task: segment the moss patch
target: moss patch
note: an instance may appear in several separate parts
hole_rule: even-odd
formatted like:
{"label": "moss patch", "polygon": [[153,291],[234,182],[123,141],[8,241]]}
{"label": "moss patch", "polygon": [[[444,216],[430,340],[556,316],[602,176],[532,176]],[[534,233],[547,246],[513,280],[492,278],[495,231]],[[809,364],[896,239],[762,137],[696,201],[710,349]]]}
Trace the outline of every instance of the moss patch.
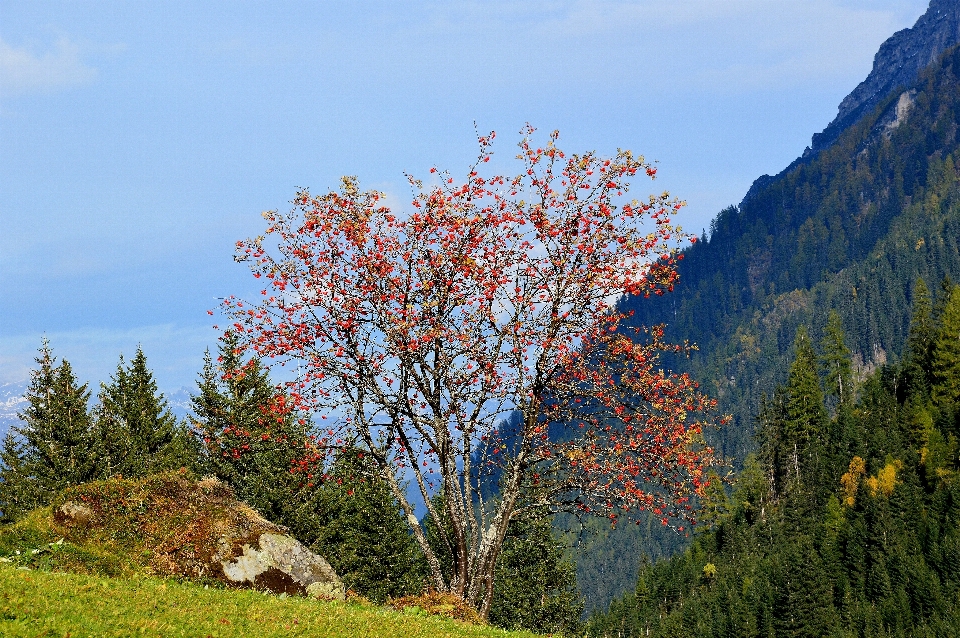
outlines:
{"label": "moss patch", "polygon": [[254,543],[265,532],[282,533],[286,530],[265,520],[249,507],[237,501],[229,487],[215,480],[197,481],[185,472],[171,472],[136,480],[117,478],[80,485],[65,490],[48,507],[35,511],[16,523],[0,529],[0,556],[19,565],[52,570],[115,576],[150,574],[203,580],[223,576],[211,571],[211,565],[224,557],[241,552],[244,544]]}

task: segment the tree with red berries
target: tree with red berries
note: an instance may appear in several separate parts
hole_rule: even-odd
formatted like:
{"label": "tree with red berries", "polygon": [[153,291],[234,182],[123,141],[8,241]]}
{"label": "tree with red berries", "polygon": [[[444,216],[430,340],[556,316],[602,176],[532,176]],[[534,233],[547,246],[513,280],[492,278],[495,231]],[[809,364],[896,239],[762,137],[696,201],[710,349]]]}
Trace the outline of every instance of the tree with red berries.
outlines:
{"label": "tree with red berries", "polygon": [[[286,389],[297,409],[317,414],[316,457],[302,460],[307,468],[342,448],[360,449],[397,498],[428,563],[434,588],[455,594],[486,612],[492,597],[494,567],[511,521],[540,518],[562,511],[605,516],[615,521],[650,511],[680,529],[693,521],[690,496],[703,488],[712,453],[700,435],[714,405],[687,376],[663,370],[658,355],[687,349],[666,343],[662,327],[632,328],[617,302],[624,295],[659,295],[673,288],[678,247],[689,238],[671,220],[682,204],[665,194],[640,201],[626,199],[632,177],[655,174],[655,167],[626,150],[606,159],[593,153],[567,155],[557,147],[557,131],[539,148],[528,126],[519,145],[523,171],[515,177],[481,176],[480,169],[491,157],[494,134],[479,138],[480,154],[463,183],[433,168],[430,184],[409,178],[414,192],[411,211],[403,213],[388,208],[381,193],[361,190],[355,177],[344,177],[340,190],[317,197],[300,190],[290,213],[266,212],[266,235],[237,243],[237,253],[266,284],[257,303],[229,297],[222,306],[241,342],[267,363],[289,363],[298,370]],[[442,541],[444,558],[441,562],[417,518],[408,482],[416,486]]]}

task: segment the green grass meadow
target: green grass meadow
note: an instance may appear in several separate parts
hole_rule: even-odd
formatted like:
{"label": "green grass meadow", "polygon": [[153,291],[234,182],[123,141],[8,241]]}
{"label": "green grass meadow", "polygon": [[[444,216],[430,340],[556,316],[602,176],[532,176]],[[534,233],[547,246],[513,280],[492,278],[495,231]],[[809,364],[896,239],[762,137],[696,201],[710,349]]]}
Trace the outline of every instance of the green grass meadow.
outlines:
{"label": "green grass meadow", "polygon": [[148,577],[119,578],[19,569],[12,565],[0,563],[0,637],[30,637],[97,638],[134,636],[219,638],[249,636],[264,638],[295,636],[312,637],[525,637],[533,634],[465,624],[413,610],[398,612],[380,607],[355,603],[322,602],[304,598],[275,596],[253,591],[207,588],[196,584]]}

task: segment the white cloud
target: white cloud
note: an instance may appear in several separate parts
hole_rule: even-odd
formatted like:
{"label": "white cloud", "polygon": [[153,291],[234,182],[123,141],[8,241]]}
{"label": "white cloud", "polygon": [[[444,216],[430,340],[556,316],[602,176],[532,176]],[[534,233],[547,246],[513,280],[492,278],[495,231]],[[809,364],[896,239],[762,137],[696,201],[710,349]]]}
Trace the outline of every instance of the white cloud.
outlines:
{"label": "white cloud", "polygon": [[51,50],[38,54],[26,48],[15,47],[0,39],[0,94],[5,96],[41,92],[51,92],[87,83],[96,78],[97,70],[85,64],[80,57],[80,48],[62,36]]}

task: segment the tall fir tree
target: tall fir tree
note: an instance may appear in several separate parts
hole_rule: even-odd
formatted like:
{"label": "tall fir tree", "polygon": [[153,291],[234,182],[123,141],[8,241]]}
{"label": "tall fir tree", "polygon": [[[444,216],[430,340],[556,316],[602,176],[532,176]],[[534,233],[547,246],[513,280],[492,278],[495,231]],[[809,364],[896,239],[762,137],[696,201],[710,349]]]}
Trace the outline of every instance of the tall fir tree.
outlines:
{"label": "tall fir tree", "polygon": [[935,339],[932,358],[934,378],[933,397],[935,401],[944,406],[960,403],[960,285],[955,285],[951,290],[945,301],[940,319],[940,326]]}
{"label": "tall fir tree", "polygon": [[817,371],[817,358],[806,330],[802,327],[798,330],[795,342],[795,358],[790,368],[786,390],[786,416],[782,443],[786,446],[786,454],[792,467],[786,469],[791,473],[793,486],[799,488],[804,484],[808,487],[817,485],[823,460],[820,453],[828,421]]}
{"label": "tall fir tree", "polygon": [[913,395],[925,399],[929,394],[931,383],[933,345],[936,337],[936,332],[931,295],[923,279],[918,279],[914,287],[912,316],[909,329],[904,358],[905,381],[910,388]]}
{"label": "tall fir tree", "polygon": [[314,477],[309,470],[293,473],[294,463],[306,457],[311,425],[303,416],[282,408],[286,404],[257,359],[244,360],[239,350],[236,337],[228,332],[222,338],[216,363],[207,351],[198,387],[199,393],[191,398],[194,415],[191,420],[203,449],[201,464],[202,472],[215,475],[233,487],[239,497],[272,521],[289,526],[297,522],[300,509],[309,498],[310,483],[319,483],[319,476]]}
{"label": "tall fir tree", "polygon": [[787,405],[787,391],[782,385],[775,389],[773,397],[761,396],[760,404],[756,418],[757,428],[756,434],[761,462],[765,472],[773,501],[779,500],[786,492],[789,485],[795,482],[795,462],[794,446],[786,439]]}
{"label": "tall fir tree", "polygon": [[178,422],[158,389],[143,352],[139,347],[129,366],[125,366],[122,354],[115,374],[108,383],[102,384],[96,414],[96,444],[100,459],[99,474],[105,477],[115,475],[135,477],[182,467],[194,469],[197,461],[196,446],[185,425]]}
{"label": "tall fir tree", "polygon": [[25,396],[28,406],[18,415],[23,425],[15,425],[5,438],[0,456],[0,509],[4,520],[10,521],[35,508],[44,505],[61,489],[90,480],[95,473],[95,458],[91,444],[91,419],[88,409],[89,393],[86,384],[79,384],[69,363],[63,360],[58,367],[48,342],[44,340]]}
{"label": "tall fir tree", "polygon": [[840,315],[833,309],[829,314],[822,342],[822,353],[820,360],[825,375],[825,387],[827,395],[835,398],[840,405],[847,405],[852,402],[853,394],[851,354],[845,343],[844,335]]}
{"label": "tall fir tree", "polygon": [[515,630],[524,629],[542,634],[576,635],[581,629],[580,619],[584,605],[578,590],[574,564],[564,556],[563,547],[555,536],[548,519],[528,522],[511,522],[507,539],[497,562],[493,594],[489,614],[489,621],[496,626]]}
{"label": "tall fir tree", "polygon": [[806,330],[802,326],[797,332],[795,343],[795,358],[790,368],[787,386],[787,418],[785,435],[788,441],[796,444],[801,447],[807,447],[822,435],[827,417],[824,409],[823,398],[817,373],[817,358]]}

